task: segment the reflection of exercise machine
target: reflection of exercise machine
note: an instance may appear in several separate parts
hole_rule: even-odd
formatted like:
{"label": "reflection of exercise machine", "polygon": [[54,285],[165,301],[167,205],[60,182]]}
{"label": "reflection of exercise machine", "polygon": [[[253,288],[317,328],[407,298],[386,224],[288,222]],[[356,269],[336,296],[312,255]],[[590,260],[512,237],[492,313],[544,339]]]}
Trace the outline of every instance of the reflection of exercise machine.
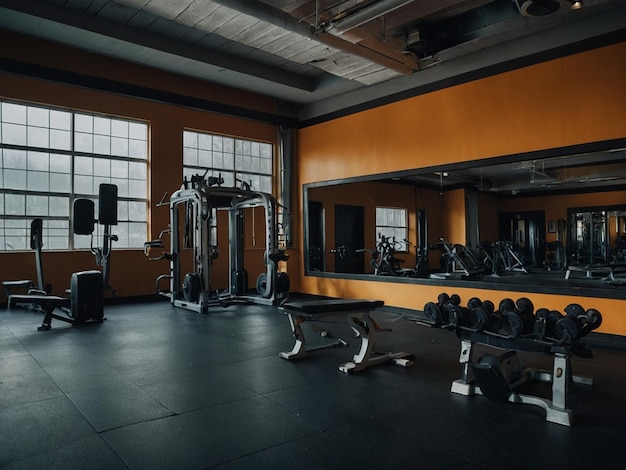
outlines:
{"label": "reflection of exercise machine", "polygon": [[[278,272],[278,263],[287,260],[287,254],[278,248],[277,202],[271,195],[251,190],[250,186],[244,183],[241,188],[228,188],[220,186],[224,179],[213,177],[193,176],[190,182],[185,180],[181,188],[172,194],[169,201],[170,213],[170,252],[162,255],[156,259],[167,258],[170,263],[170,274],[157,277],[157,292],[170,298],[172,305],[207,314],[209,307],[237,301],[271,305],[275,305],[286,298],[289,288],[289,280],[286,273]],[[244,209],[264,207],[265,235],[264,263],[267,269],[256,280],[257,295],[249,295],[247,272],[244,267]],[[229,283],[227,291],[212,294],[211,283],[211,272],[213,261],[218,257],[217,238],[217,210],[228,210],[229,222]],[[182,276],[181,271],[181,251],[183,247],[193,249],[193,270]],[[147,255],[150,249],[165,246],[159,239],[146,242],[145,251]],[[169,279],[169,290],[160,289],[158,284],[165,279]]]}
{"label": "reflection of exercise machine", "polygon": [[404,269],[400,266],[405,261],[395,257],[397,245],[409,245],[408,239],[401,242],[396,241],[394,237],[389,237],[379,233],[375,250],[360,249],[355,252],[366,252],[371,254],[370,266],[374,269],[374,275],[410,276],[415,272],[411,269]]}
{"label": "reflection of exercise machine", "polygon": [[527,273],[529,272],[523,262],[521,257],[514,248],[513,242],[508,241],[498,241],[493,244],[494,248],[494,274],[504,272],[508,273],[513,272],[518,272]]}
{"label": "reflection of exercise machine", "polygon": [[493,276],[497,276],[501,274],[518,272],[525,273],[530,272],[522,260],[522,256],[518,254],[512,242],[508,241],[498,241],[493,243],[481,242],[480,249],[483,257],[482,262],[486,270]]}
{"label": "reflection of exercise machine", "polygon": [[39,218],[32,219],[30,230],[30,248],[35,252],[36,267],[37,285],[36,288],[32,280],[17,280],[3,281],[3,285],[7,299],[9,298],[15,289],[20,289],[32,295],[45,295],[51,292],[51,284],[44,284],[42,260],[43,234],[43,221]]}
{"label": "reflection of exercise machine", "polygon": [[448,279],[456,277],[464,278],[467,277],[481,276],[484,272],[484,268],[472,250],[465,247],[459,244],[452,245],[443,238],[440,238],[440,242],[430,245],[430,250],[437,250],[442,252],[440,262],[443,269],[443,273],[431,273],[429,277],[435,279]]}
{"label": "reflection of exercise machine", "polygon": [[[117,186],[101,184],[99,194],[99,223],[105,225],[104,247],[93,247],[93,233],[95,226],[95,203],[89,199],[78,199],[74,201],[73,214],[73,230],[75,234],[92,236],[91,250],[96,256],[98,265],[102,266],[105,274],[96,270],[77,272],[72,274],[70,288],[67,292],[70,298],[50,295],[10,295],[8,303],[9,307],[18,306],[34,305],[44,312],[44,318],[37,330],[46,331],[51,329],[51,322],[53,318],[75,325],[91,322],[101,323],[104,319],[104,290],[108,287],[108,270],[110,266],[111,242],[118,238],[110,233],[110,226],[117,224]],[[63,315],[54,312],[58,309],[62,311]]]}

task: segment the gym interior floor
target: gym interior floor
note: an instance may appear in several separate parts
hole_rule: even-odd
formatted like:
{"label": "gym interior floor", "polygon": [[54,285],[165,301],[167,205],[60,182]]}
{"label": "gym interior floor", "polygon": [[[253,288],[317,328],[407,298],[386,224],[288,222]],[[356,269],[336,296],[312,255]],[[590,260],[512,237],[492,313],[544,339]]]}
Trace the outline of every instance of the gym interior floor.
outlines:
{"label": "gym interior floor", "polygon": [[[248,305],[213,309],[207,316],[176,308],[165,302],[106,305],[106,322],[75,327],[55,320],[51,331],[37,332],[41,313],[17,309],[0,311],[0,467],[8,469],[63,468],[115,469],[202,468],[238,469],[419,468],[624,468],[626,447],[621,443],[626,416],[626,350],[595,348],[595,359],[572,358],[573,373],[594,378],[594,386],[571,385],[568,405],[575,412],[572,428],[547,422],[543,410],[535,406],[494,403],[483,397],[466,397],[450,393],[451,382],[460,377],[459,342],[454,333],[421,326],[384,311],[374,313],[382,326],[394,328],[392,333],[380,333],[380,348],[415,353],[415,365],[406,369],[386,363],[349,376],[339,372],[337,366],[352,357],[359,343],[349,328],[335,324],[326,325],[335,335],[349,339],[349,348],[324,350],[298,361],[282,360],[277,353],[293,348],[288,319],[274,308]],[[551,356],[520,354],[526,367],[551,369]],[[309,337],[322,341],[304,324]],[[545,386],[534,391],[547,394]]]}

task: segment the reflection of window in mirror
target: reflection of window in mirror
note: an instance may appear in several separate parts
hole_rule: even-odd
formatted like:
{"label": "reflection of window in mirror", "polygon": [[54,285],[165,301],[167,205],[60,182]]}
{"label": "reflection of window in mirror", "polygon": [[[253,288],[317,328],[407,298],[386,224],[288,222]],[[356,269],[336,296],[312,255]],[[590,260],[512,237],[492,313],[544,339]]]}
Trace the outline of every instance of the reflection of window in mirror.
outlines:
{"label": "reflection of window in mirror", "polygon": [[395,241],[395,251],[402,252],[408,252],[407,233],[408,233],[407,214],[407,208],[383,207],[376,207],[376,238],[378,239],[381,235],[385,237],[389,237],[391,241]]}

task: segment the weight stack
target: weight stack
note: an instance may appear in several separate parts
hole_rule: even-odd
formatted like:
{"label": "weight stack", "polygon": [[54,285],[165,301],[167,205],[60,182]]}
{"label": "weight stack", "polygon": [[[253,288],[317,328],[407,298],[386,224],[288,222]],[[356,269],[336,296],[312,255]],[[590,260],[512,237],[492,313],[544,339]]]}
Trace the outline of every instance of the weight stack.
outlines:
{"label": "weight stack", "polygon": [[104,295],[104,290],[102,273],[97,270],[92,270],[73,273],[71,277],[71,292],[70,296],[71,302],[71,318],[77,323],[83,323],[91,320],[102,321],[104,317],[103,307]]}
{"label": "weight stack", "polygon": [[243,295],[247,294],[248,286],[248,276],[246,270],[234,270],[231,274],[231,294],[236,295]]}

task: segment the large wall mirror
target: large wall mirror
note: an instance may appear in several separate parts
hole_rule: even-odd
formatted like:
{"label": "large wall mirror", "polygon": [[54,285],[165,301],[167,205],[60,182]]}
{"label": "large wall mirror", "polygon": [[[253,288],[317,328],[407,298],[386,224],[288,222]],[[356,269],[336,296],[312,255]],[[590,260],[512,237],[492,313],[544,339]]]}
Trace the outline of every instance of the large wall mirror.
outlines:
{"label": "large wall mirror", "polygon": [[571,266],[626,264],[626,139],[528,154],[502,157],[483,161],[304,185],[305,263],[307,275],[341,274],[419,279],[481,279],[512,274],[534,274],[566,269]]}

